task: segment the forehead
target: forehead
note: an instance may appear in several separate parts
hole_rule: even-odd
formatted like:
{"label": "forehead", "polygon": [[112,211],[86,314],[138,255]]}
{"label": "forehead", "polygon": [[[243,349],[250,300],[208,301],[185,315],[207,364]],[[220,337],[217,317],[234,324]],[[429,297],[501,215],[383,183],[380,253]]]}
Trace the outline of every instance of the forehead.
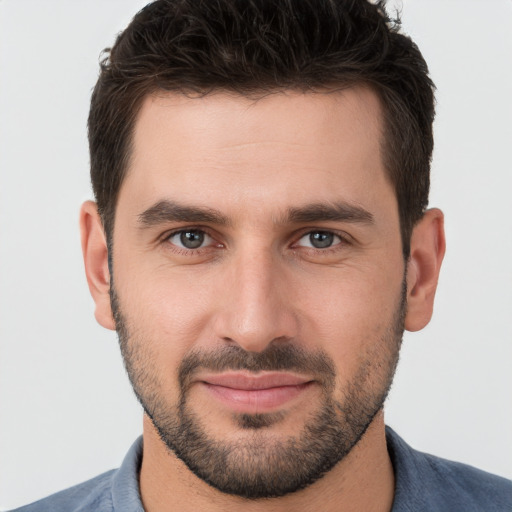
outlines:
{"label": "forehead", "polygon": [[147,208],[157,195],[171,196],[175,199],[207,202],[209,207],[228,206],[228,202],[236,202],[239,208],[270,203],[274,209],[316,201],[342,200],[371,203],[377,199],[383,188],[390,188],[381,158],[382,122],[381,107],[377,96],[368,88],[358,87],[335,92],[323,93],[277,92],[256,99],[220,91],[203,97],[192,97],[171,93],[156,94],[145,98],[135,125],[131,161],[119,196]]}

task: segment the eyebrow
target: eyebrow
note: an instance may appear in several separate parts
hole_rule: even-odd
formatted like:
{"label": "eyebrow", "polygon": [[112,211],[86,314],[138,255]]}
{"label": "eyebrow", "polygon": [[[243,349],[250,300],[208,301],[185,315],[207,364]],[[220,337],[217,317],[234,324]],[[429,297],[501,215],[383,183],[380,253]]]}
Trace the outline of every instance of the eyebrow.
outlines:
{"label": "eyebrow", "polygon": [[304,207],[290,208],[287,215],[287,221],[291,223],[307,223],[327,221],[333,221],[355,223],[370,224],[374,224],[374,216],[364,208],[345,202],[338,202],[330,203],[315,203]]}
{"label": "eyebrow", "polygon": [[162,200],[157,203],[138,215],[138,221],[144,227],[150,227],[167,222],[191,222],[215,224],[224,226],[229,224],[229,220],[226,216],[215,210],[209,208],[183,205],[169,200]]}
{"label": "eyebrow", "polygon": [[[374,216],[362,207],[344,202],[331,203],[315,203],[300,207],[293,207],[288,209],[286,214],[276,220],[276,224],[291,224],[332,221],[368,224],[374,224]],[[214,209],[203,207],[185,205],[169,200],[161,200],[138,215],[138,220],[142,227],[150,227],[168,222],[184,222],[205,223],[226,226],[231,224],[227,216]]]}

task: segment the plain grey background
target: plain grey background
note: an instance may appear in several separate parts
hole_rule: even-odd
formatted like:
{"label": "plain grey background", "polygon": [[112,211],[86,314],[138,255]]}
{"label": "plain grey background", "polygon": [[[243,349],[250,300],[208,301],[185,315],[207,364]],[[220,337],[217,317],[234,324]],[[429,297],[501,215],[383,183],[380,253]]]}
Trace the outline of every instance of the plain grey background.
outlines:
{"label": "plain grey background", "polygon": [[[97,76],[99,54],[145,2],[138,0],[45,0],[0,0],[0,510],[20,505],[89,478],[120,464],[126,450],[141,431],[141,412],[125,376],[114,333],[101,329],[96,323],[82,267],[77,214],[82,201],[90,197],[86,125],[90,93]],[[431,204],[445,210],[448,245],[433,321],[423,332],[405,335],[401,363],[387,407],[387,422],[416,448],[512,477],[512,200],[512,1],[508,0],[402,0],[403,30],[414,38],[424,54],[439,92]]]}

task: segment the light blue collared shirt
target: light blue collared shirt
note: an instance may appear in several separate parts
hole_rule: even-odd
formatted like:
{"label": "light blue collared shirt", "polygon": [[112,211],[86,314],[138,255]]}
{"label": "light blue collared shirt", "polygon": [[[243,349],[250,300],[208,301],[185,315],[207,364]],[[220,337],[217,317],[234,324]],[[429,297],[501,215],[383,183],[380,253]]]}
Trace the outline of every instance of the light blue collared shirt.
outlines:
{"label": "light blue collared shirt", "polygon": [[[449,461],[414,450],[409,446],[390,428],[386,427],[388,449],[395,473],[395,494],[392,512],[512,512],[512,481],[487,473],[467,465]],[[144,512],[139,491],[138,479],[142,458],[142,436],[131,447],[119,469],[110,471],[83,483],[11,512]]]}

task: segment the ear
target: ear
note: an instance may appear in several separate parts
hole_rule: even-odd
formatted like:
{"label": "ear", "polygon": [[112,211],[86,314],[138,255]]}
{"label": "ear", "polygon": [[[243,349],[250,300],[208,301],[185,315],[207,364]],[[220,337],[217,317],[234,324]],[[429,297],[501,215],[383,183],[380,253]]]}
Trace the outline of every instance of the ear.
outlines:
{"label": "ear", "polygon": [[434,300],[441,265],[445,252],[446,244],[444,230],[444,215],[439,209],[431,209],[426,211],[423,217],[414,227],[411,238],[411,249],[407,275],[407,312],[405,320],[405,328],[410,331],[417,331],[425,327],[429,322],[432,316]]}
{"label": "ear", "polygon": [[110,275],[108,265],[108,252],[106,238],[101,220],[98,212],[96,203],[87,200],[82,206],[80,212],[80,219],[81,241],[86,274],[87,279],[90,292],[95,302],[95,317],[99,324],[108,329],[115,330],[115,325],[110,304]]}

